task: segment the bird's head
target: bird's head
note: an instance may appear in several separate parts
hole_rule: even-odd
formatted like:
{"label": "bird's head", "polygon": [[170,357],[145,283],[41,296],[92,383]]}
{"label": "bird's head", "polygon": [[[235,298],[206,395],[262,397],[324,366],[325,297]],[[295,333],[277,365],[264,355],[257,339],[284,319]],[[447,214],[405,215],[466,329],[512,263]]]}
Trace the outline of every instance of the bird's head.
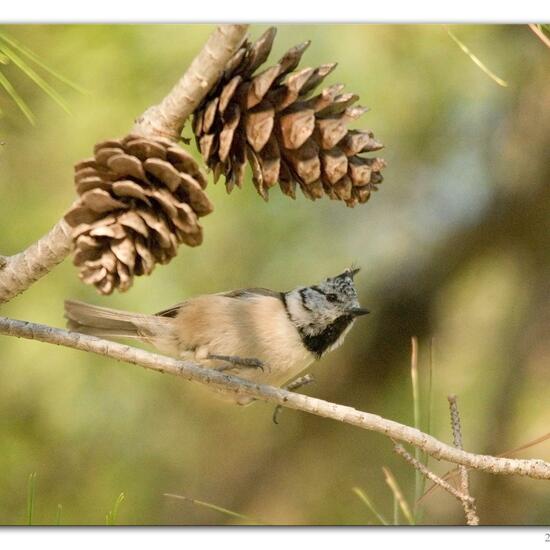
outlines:
{"label": "bird's head", "polygon": [[296,288],[286,294],[287,307],[291,319],[302,333],[313,336],[322,333],[336,322],[345,323],[346,327],[351,324],[356,317],[369,313],[369,311],[361,306],[359,302],[354,282],[354,277],[358,272],[360,268],[349,268],[337,276],[328,278],[320,283],[310,286]]}

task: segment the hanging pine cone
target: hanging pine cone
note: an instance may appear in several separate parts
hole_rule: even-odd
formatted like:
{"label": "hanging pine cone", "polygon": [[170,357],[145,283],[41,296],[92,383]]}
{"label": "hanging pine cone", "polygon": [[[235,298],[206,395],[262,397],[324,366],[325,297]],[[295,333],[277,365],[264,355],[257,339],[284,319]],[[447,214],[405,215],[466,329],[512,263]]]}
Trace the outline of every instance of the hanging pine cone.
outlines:
{"label": "hanging pine cone", "polygon": [[123,291],[131,287],[134,275],[150,274],[157,263],[166,264],[176,255],[179,244],[184,243],[190,246],[198,246],[202,241],[202,229],[197,219],[211,212],[212,206],[204,191],[206,180],[195,160],[179,146],[168,140],[129,135],[122,139],[105,141],[94,146],[94,157],[77,163],[75,167],[75,183],[80,198],[64,217],[73,230],[74,264],[80,268],[80,277],[85,283],[94,284],[101,294],[109,294],[116,288]]}
{"label": "hanging pine cone", "polygon": [[223,173],[228,191],[242,184],[246,162],[251,165],[254,185],[261,196],[267,201],[269,189],[279,183],[282,192],[294,198],[297,183],[306,196],[314,200],[326,194],[332,199],[342,200],[350,207],[368,200],[371,193],[382,180],[381,170],[386,166],[383,159],[361,157],[360,153],[376,151],[383,147],[369,131],[348,130],[347,124],[361,116],[367,109],[354,105],[359,96],[343,92],[343,85],[330,86],[317,95],[310,98],[311,93],[337,65],[328,63],[315,69],[307,68],[294,72],[309,42],[302,43],[289,50],[276,65],[256,75],[255,71],[265,62],[270,52],[276,32],[276,28],[270,28],[253,44],[246,41],[229,62],[220,80],[194,113],[193,128],[199,149],[208,166],[213,170],[215,182]]}

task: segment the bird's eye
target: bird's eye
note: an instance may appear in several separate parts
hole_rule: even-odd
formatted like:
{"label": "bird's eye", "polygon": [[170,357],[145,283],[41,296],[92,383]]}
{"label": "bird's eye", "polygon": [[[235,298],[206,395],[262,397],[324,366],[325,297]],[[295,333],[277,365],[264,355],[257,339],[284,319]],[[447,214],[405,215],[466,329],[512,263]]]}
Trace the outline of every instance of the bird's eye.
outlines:
{"label": "bird's eye", "polygon": [[338,299],[337,295],[332,293],[331,294],[327,294],[326,297],[329,302],[336,302]]}

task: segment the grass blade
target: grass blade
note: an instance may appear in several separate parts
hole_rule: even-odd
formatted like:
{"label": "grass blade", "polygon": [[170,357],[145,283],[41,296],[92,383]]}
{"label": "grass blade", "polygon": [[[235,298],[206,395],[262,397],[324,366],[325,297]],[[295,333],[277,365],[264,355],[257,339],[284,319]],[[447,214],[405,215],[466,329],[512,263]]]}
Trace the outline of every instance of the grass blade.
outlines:
{"label": "grass blade", "polygon": [[124,501],[125,497],[124,493],[120,493],[116,500],[112,510],[106,514],[106,525],[111,526],[116,525],[116,522],[119,508],[121,503]]}
{"label": "grass blade", "polygon": [[33,518],[34,508],[35,494],[36,476],[38,475],[34,472],[30,474],[28,481],[27,511],[27,523],[30,527],[33,523]]}
{"label": "grass blade", "polygon": [[[409,506],[399,486],[395,477],[387,467],[382,467],[384,474],[386,482],[393,494],[395,499],[404,515],[410,525],[414,525],[414,519]],[[394,520],[395,518],[396,514],[394,509]]]}
{"label": "grass blade", "polygon": [[8,46],[4,44],[2,47],[3,54],[9,58],[11,62],[15,65],[30,79],[40,88],[66,112],[71,115],[69,108],[60,94],[53,88],[41,77],[25,62]]}
{"label": "grass blade", "polygon": [[376,517],[382,525],[388,525],[388,521],[379,513],[365,493],[358,487],[354,487],[352,490],[358,497],[368,508]]}
{"label": "grass blade", "polygon": [[[418,369],[418,340],[416,336],[411,338],[411,377],[412,389],[413,405],[414,427],[422,432],[421,419],[421,414],[420,393]],[[414,511],[415,522],[418,518],[419,512],[418,501],[424,492],[425,479],[419,471],[415,469],[415,488]],[[415,446],[415,459],[420,462],[424,462],[425,458],[419,448]]]}
{"label": "grass blade", "polygon": [[13,87],[10,82],[1,71],[0,73],[0,86],[4,88],[7,93],[12,99],[28,120],[34,127],[35,123],[35,118],[30,108],[23,99],[17,92]]}
{"label": "grass blade", "polygon": [[398,501],[395,494],[393,494],[393,525],[398,525],[400,524],[399,511],[399,506]]}
{"label": "grass blade", "polygon": [[508,83],[504,80],[500,78],[494,73],[476,56],[468,49],[466,45],[459,40],[452,32],[447,25],[443,25],[447,33],[450,37],[471,60],[474,64],[480,68],[484,73],[496,83],[500,86],[504,87],[508,87]]}
{"label": "grass blade", "polygon": [[58,503],[57,507],[55,525],[60,527],[61,523],[62,509],[62,505]]}
{"label": "grass blade", "polygon": [[2,40],[22,55],[26,57],[58,80],[82,94],[88,93],[86,90],[62,75],[47,65],[32,51],[19,43],[8,35],[0,31],[0,39]]}
{"label": "grass blade", "polygon": [[257,524],[261,524],[263,523],[247,516],[220,506],[210,503],[181,495],[166,493],[165,492],[164,496],[177,499],[186,501],[196,505],[205,507],[219,512],[228,516],[244,520],[253,523]]}
{"label": "grass blade", "polygon": [[529,27],[532,31],[546,46],[550,48],[550,38],[544,33],[543,29],[544,27],[548,27],[548,25],[543,26],[541,25],[533,24],[529,24]]}

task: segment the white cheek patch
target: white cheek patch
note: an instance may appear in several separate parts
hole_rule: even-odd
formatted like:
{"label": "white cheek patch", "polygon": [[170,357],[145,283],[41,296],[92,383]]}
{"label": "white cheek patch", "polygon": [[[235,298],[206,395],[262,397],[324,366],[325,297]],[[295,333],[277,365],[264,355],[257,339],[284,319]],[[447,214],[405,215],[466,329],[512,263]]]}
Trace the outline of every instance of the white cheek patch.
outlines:
{"label": "white cheek patch", "polygon": [[308,325],[311,321],[311,312],[304,308],[301,301],[301,298],[293,292],[288,295],[287,300],[287,307],[289,315],[291,319],[295,324],[300,326],[304,326]]}

